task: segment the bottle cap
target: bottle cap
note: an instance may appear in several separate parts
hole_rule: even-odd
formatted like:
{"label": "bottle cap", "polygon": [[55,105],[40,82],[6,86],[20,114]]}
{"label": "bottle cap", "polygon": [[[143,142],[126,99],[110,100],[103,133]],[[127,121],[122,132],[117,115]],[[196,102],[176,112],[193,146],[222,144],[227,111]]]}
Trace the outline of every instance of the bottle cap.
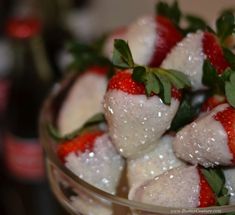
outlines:
{"label": "bottle cap", "polygon": [[39,20],[35,18],[13,18],[9,20],[7,24],[6,30],[9,37],[20,39],[26,39],[32,37],[36,35],[40,32],[41,28],[41,24]]}

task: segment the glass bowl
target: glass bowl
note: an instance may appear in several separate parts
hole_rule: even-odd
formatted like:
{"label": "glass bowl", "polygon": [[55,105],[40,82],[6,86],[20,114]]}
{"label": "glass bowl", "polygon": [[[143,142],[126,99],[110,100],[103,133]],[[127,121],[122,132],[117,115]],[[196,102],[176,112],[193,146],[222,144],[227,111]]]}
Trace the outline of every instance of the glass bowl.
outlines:
{"label": "glass bowl", "polygon": [[[223,214],[235,211],[235,205],[210,207],[206,208],[174,208],[150,205],[129,200],[121,195],[113,195],[96,188],[85,181],[81,179],[63,165],[56,155],[56,143],[50,136],[48,132],[47,125],[52,122],[55,115],[54,101],[58,94],[67,87],[70,83],[67,79],[60,84],[56,84],[44,104],[40,119],[40,140],[45,152],[45,161],[47,169],[47,173],[51,188],[54,194],[60,203],[70,214],[85,215],[134,215],[172,214]],[[126,186],[119,188],[125,190]]]}

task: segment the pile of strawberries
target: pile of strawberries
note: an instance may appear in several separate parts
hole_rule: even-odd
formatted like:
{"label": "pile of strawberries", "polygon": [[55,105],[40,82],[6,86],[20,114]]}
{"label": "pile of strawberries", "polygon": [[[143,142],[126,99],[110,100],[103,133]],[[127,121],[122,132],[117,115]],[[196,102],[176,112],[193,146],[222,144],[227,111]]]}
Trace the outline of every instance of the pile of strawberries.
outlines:
{"label": "pile of strawberries", "polygon": [[[110,172],[103,168],[99,168],[99,173],[94,172],[88,176],[96,178],[98,173],[103,180],[94,182],[82,174],[83,178],[99,188],[114,194],[126,162],[129,182],[129,199],[155,205],[174,207],[206,207],[216,205],[227,205],[235,202],[235,181],[229,181],[235,173],[235,141],[235,55],[226,45],[226,41],[235,31],[235,16],[230,12],[225,12],[218,19],[216,25],[216,32],[206,25],[201,19],[190,16],[183,16],[180,12],[176,1],[171,7],[161,1],[156,8],[158,15],[151,15],[143,17],[128,26],[115,30],[105,40],[102,52],[99,57],[97,48],[86,49],[82,48],[83,52],[93,55],[82,68],[74,68],[80,72],[74,79],[58,114],[57,127],[59,131],[52,127],[49,132],[59,140],[58,155],[64,164],[80,177],[84,167],[80,161],[74,166],[74,159],[83,157],[84,162],[94,158],[102,167],[103,162],[110,166]],[[105,143],[112,151],[112,158],[107,150],[102,159],[99,155],[99,151],[103,152]],[[180,22],[184,18],[189,23],[187,28],[180,28]],[[79,54],[76,54],[73,65],[81,65]],[[106,178],[115,171],[116,180]],[[118,160],[118,168],[112,171],[112,166]],[[193,20],[200,21],[200,25],[195,28]],[[82,79],[86,80],[86,87],[82,87]],[[108,184],[112,184],[112,189],[104,187]],[[73,53],[79,53],[79,45]],[[84,157],[86,152],[88,157]]]}

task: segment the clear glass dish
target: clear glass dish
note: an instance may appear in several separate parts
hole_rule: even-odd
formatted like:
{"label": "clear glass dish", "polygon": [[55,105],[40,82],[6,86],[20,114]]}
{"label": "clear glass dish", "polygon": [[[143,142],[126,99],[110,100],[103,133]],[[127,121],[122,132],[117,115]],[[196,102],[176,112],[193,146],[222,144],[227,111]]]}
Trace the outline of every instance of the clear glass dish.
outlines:
{"label": "clear glass dish", "polygon": [[45,152],[45,161],[47,168],[47,173],[51,188],[56,197],[64,208],[71,214],[84,215],[137,215],[176,214],[222,214],[235,211],[235,205],[224,206],[220,207],[198,208],[174,208],[157,206],[131,201],[126,198],[110,194],[94,187],[78,177],[63,165],[56,155],[56,142],[52,139],[48,133],[47,128],[48,123],[53,122],[54,113],[55,111],[52,104],[55,98],[69,83],[66,79],[63,83],[55,85],[51,93],[45,102],[42,111],[40,119],[40,140]]}

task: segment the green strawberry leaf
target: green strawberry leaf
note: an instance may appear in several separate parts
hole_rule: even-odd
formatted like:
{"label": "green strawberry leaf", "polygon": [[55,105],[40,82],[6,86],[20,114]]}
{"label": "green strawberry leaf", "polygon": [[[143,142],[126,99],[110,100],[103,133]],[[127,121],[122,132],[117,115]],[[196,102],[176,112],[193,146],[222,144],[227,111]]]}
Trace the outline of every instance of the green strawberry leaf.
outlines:
{"label": "green strawberry leaf", "polygon": [[225,94],[228,101],[231,106],[235,108],[235,84],[231,82],[225,82]]}
{"label": "green strawberry leaf", "polygon": [[76,70],[77,73],[82,73],[88,68],[94,65],[100,66],[104,66],[109,68],[109,72],[108,72],[107,76],[110,76],[110,74],[113,74],[113,66],[110,60],[102,55],[100,50],[100,47],[96,46],[89,46],[85,44],[77,42],[71,42],[66,45],[67,50],[72,54],[73,58],[73,62],[69,65],[69,69],[74,70],[72,71]]}
{"label": "green strawberry leaf", "polygon": [[228,195],[227,195],[217,198],[217,205],[219,206],[228,205],[230,198],[230,196]]}
{"label": "green strawberry leaf", "polygon": [[138,66],[134,68],[133,71],[132,76],[133,80],[135,80],[137,82],[141,83],[145,83],[146,79],[146,74],[147,76],[146,69],[147,68],[140,66]]}
{"label": "green strawberry leaf", "polygon": [[135,66],[133,58],[128,44],[126,41],[118,39],[115,39],[114,43],[114,47],[113,58],[112,60],[114,65],[119,68],[125,68],[123,69],[129,68],[133,68]]}
{"label": "green strawberry leaf", "polygon": [[162,90],[160,90],[160,95],[159,95],[162,100],[163,100],[164,104],[170,105],[171,103],[171,84],[169,80],[163,75],[157,72],[153,73],[156,75],[159,80],[160,84],[160,86]]}
{"label": "green strawberry leaf", "polygon": [[156,94],[159,94],[160,92],[160,84],[157,78],[153,73],[149,72],[147,72],[146,79],[145,87],[147,95],[148,96],[150,96],[152,92]]}
{"label": "green strawberry leaf", "polygon": [[[185,76],[185,74],[181,72],[176,70],[171,69],[169,70],[164,70],[168,73],[166,74],[172,78],[172,76],[179,81],[180,81],[183,86],[183,87],[178,88],[181,89],[185,87],[186,87],[190,88],[191,86],[191,84],[187,76],[186,74]],[[176,88],[177,86],[173,84]]]}
{"label": "green strawberry leaf", "polygon": [[203,70],[203,75],[202,80],[203,84],[211,88],[214,94],[224,94],[224,81],[219,76],[216,71],[212,65],[209,61],[210,60],[206,60],[204,61]]}
{"label": "green strawberry leaf", "polygon": [[234,33],[235,33],[235,17],[233,13],[229,11],[228,11],[226,12],[225,12],[217,19],[216,24],[217,30],[217,34],[220,39],[222,45],[224,45],[226,38]]}
{"label": "green strawberry leaf", "polygon": [[235,56],[231,50],[227,48],[223,48],[223,51],[225,58],[228,62],[231,68],[231,69],[235,70]]}
{"label": "green strawberry leaf", "polygon": [[212,189],[216,196],[216,201],[218,206],[228,205],[230,198],[230,196],[226,187],[225,182],[225,177],[223,172],[222,169],[218,168],[210,168],[208,169],[201,169],[201,171],[207,181]]}
{"label": "green strawberry leaf", "polygon": [[64,135],[60,134],[60,133],[57,128],[55,128],[52,124],[48,124],[47,128],[50,135],[54,140],[58,141],[62,141],[71,140],[78,136],[79,135],[83,132],[90,129],[94,126],[96,126],[100,124],[105,122],[105,118],[103,113],[100,113],[96,114],[89,119],[79,128],[68,134]]}
{"label": "green strawberry leaf", "polygon": [[[186,125],[190,123],[196,118],[197,118],[200,112],[202,106],[207,97],[209,96],[207,91],[203,92],[187,92],[184,94],[178,110],[171,124],[171,126],[170,130],[173,131],[177,131]],[[199,100],[198,97],[203,98]]]}
{"label": "green strawberry leaf", "polygon": [[160,68],[151,68],[144,66],[138,65],[134,63],[130,49],[127,42],[123,40],[115,40],[114,48],[113,61],[114,65],[120,68],[133,69],[132,78],[136,82],[144,84],[147,97],[153,93],[159,95],[159,96],[165,104],[170,105],[171,101],[171,91],[172,87],[179,89],[184,89],[182,88],[190,87],[190,83],[186,75],[178,71],[172,70],[168,70]]}
{"label": "green strawberry leaf", "polygon": [[179,25],[182,15],[182,14],[179,8],[178,3],[177,1],[174,1],[172,5],[167,4],[166,2],[160,1],[156,6],[156,11],[157,15],[159,15],[164,16],[168,18],[177,26]]}

